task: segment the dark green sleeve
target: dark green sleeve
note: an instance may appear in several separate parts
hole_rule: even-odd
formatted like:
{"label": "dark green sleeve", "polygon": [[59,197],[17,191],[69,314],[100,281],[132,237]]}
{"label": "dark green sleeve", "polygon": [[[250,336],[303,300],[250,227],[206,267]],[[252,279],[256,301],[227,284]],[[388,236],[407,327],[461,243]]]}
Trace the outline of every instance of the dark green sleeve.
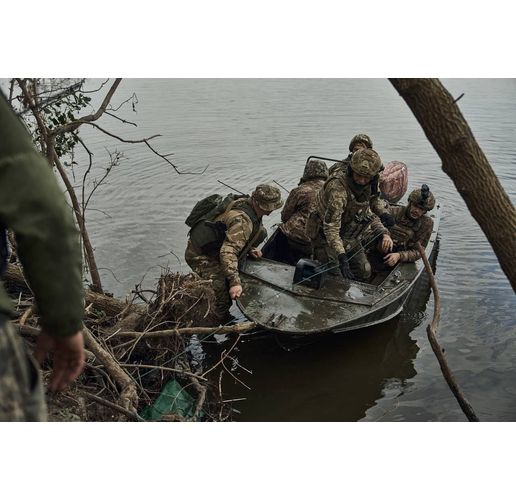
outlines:
{"label": "dark green sleeve", "polygon": [[73,222],[71,211],[46,160],[34,149],[30,137],[24,127],[11,110],[4,98],[0,95],[0,221],[15,233],[18,246],[18,255],[24,267],[25,274],[33,291],[40,315],[42,325],[52,336],[69,336],[80,329],[84,310],[81,271],[82,266],[78,233]]}

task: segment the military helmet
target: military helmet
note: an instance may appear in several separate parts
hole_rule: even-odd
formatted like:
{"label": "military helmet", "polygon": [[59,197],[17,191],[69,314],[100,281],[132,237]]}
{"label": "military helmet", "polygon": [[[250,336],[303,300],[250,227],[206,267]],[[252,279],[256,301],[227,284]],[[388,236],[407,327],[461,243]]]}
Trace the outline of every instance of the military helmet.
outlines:
{"label": "military helmet", "polygon": [[432,210],[435,205],[435,198],[426,184],[422,184],[421,188],[415,189],[411,192],[408,198],[409,202],[427,211]]}
{"label": "military helmet", "polygon": [[372,149],[365,149],[354,152],[351,161],[351,170],[360,175],[374,177],[379,173],[382,165],[381,159],[376,151]]}
{"label": "military helmet", "polygon": [[300,181],[304,181],[312,179],[328,179],[328,170],[327,166],[325,162],[321,160],[312,158],[306,165],[304,169],[303,176]]}
{"label": "military helmet", "polygon": [[259,184],[252,193],[251,197],[255,202],[259,208],[265,211],[272,211],[280,208],[283,204],[281,197],[281,193],[277,187],[266,184]]}
{"label": "military helmet", "polygon": [[369,136],[365,134],[356,134],[352,139],[349,145],[349,151],[352,152],[354,147],[356,143],[361,142],[365,144],[366,148],[368,148],[372,149],[373,147],[373,143]]}

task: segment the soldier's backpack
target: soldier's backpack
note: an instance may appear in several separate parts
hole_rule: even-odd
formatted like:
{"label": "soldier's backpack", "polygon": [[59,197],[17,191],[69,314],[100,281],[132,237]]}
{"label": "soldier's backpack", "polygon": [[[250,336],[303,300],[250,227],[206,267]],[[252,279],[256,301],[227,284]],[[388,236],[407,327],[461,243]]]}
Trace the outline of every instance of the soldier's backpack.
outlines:
{"label": "soldier's backpack", "polygon": [[[188,234],[193,244],[205,254],[211,254],[219,250],[224,240],[225,236],[226,226],[224,222],[214,220],[220,215],[232,207],[235,201],[240,199],[249,198],[247,195],[237,195],[232,193],[224,197],[218,194],[214,194],[202,199],[196,203],[192,210],[184,222],[191,228]],[[242,207],[252,218],[254,224],[256,217],[252,209],[248,210],[244,207]]]}
{"label": "soldier's backpack", "polygon": [[237,199],[247,197],[246,195],[238,195],[231,193],[224,197],[219,194],[213,194],[202,199],[197,202],[188,216],[185,221],[186,225],[193,229],[198,223],[204,220],[212,221],[219,215],[225,212],[225,211],[231,203]]}

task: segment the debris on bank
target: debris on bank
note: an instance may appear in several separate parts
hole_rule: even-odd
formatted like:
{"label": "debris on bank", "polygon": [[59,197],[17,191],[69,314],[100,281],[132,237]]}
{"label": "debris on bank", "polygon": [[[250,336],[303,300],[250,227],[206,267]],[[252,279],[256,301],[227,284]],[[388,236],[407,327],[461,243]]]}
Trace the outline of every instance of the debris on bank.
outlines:
{"label": "debris on bank", "polygon": [[[50,421],[133,421],[156,420],[170,421],[227,420],[231,418],[231,408],[223,402],[221,383],[203,374],[215,375],[204,359],[196,359],[189,348],[192,334],[205,338],[216,333],[244,333],[253,329],[255,325],[249,322],[215,328],[211,306],[214,302],[214,293],[208,282],[193,274],[172,273],[164,269],[155,290],[141,290],[137,285],[125,301],[89,290],[85,290],[85,331],[86,367],[75,383],[63,392],[47,394]],[[13,321],[31,350],[39,331],[37,314],[32,294],[25,281],[21,267],[11,263],[4,277],[6,288],[16,305],[17,318]],[[50,366],[43,365],[43,375],[46,380],[50,373]],[[213,365],[218,365],[221,361],[213,360]]]}

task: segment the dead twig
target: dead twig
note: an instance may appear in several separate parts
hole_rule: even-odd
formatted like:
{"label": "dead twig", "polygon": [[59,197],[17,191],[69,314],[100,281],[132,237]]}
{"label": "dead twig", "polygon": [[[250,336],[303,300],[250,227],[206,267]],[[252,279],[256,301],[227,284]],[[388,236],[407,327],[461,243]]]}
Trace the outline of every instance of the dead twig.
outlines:
{"label": "dead twig", "polygon": [[110,353],[105,350],[95,338],[89,329],[85,327],[83,333],[86,346],[91,350],[96,357],[104,366],[108,372],[115,380],[121,389],[120,398],[123,407],[130,411],[135,412],[138,405],[138,396],[135,383]]}
{"label": "dead twig", "polygon": [[87,398],[95,402],[118,412],[126,416],[131,419],[141,422],[146,421],[135,412],[130,411],[123,407],[85,391],[79,389],[78,394]]}

